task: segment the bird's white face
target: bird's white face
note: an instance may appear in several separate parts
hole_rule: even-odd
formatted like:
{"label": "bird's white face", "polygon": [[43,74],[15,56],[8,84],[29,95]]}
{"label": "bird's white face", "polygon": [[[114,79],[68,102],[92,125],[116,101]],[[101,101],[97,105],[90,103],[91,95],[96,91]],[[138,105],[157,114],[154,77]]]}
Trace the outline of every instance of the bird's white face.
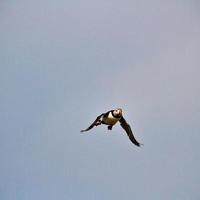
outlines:
{"label": "bird's white face", "polygon": [[117,117],[121,117],[122,115],[122,109],[120,108],[116,109],[113,111],[113,114]]}

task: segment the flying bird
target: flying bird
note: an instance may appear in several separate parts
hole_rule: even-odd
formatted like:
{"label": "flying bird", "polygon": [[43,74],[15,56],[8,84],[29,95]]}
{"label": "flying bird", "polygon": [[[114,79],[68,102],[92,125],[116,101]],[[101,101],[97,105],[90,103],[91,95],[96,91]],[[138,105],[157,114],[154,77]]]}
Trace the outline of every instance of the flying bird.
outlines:
{"label": "flying bird", "polygon": [[141,145],[135,138],[132,132],[130,125],[127,123],[122,114],[122,109],[120,108],[116,108],[118,109],[111,110],[105,113],[103,113],[96,118],[96,120],[86,129],[80,131],[82,132],[89,131],[91,129],[95,126],[98,126],[102,124],[107,125],[108,125],[108,130],[112,130],[112,128],[119,120],[119,122],[121,126],[126,132],[128,136],[132,143],[136,145],[136,146],[140,146]]}

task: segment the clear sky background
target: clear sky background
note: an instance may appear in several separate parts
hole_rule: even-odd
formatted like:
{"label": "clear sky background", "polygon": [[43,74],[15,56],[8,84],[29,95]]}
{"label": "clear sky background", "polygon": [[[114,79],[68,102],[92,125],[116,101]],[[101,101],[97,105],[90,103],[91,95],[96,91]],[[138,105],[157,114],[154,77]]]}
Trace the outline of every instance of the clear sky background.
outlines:
{"label": "clear sky background", "polygon": [[[163,200],[200,200],[200,78],[200,4],[198,0],[166,0],[162,1],[154,0],[100,0],[70,1],[62,0],[58,1],[46,0],[1,0],[0,5],[0,200],[45,200],[63,199],[76,200],[80,199],[91,200],[130,200],[134,199]],[[134,146],[118,124],[109,132],[105,126],[96,128],[85,134],[80,134],[80,130],[87,127],[99,114],[116,107],[122,107],[124,111],[124,116],[131,125],[137,139],[145,145],[140,148]]]}

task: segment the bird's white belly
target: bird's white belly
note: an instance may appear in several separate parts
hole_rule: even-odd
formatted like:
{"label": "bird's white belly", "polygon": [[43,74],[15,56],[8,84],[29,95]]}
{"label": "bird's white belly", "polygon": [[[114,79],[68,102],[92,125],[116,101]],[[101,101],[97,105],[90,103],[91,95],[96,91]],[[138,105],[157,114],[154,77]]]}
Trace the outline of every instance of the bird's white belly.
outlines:
{"label": "bird's white belly", "polygon": [[107,117],[103,120],[106,124],[111,125],[113,125],[117,123],[118,121],[118,119],[114,117],[113,117],[112,113],[109,113],[108,117]]}

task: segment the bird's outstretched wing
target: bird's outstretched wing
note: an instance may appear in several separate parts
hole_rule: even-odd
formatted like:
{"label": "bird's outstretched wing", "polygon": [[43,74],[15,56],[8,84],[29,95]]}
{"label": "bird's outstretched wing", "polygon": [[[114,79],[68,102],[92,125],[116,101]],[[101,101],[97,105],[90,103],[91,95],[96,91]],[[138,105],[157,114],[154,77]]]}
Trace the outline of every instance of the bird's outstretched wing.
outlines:
{"label": "bird's outstretched wing", "polygon": [[79,131],[82,132],[89,131],[91,129],[95,126],[102,124],[101,123],[101,118],[103,115],[102,113],[101,115],[97,117],[95,121],[86,129]]}
{"label": "bird's outstretched wing", "polygon": [[135,138],[133,134],[130,126],[123,117],[121,117],[120,122],[120,124],[122,127],[126,132],[129,138],[132,142],[134,144],[137,146],[140,146],[140,144]]}

